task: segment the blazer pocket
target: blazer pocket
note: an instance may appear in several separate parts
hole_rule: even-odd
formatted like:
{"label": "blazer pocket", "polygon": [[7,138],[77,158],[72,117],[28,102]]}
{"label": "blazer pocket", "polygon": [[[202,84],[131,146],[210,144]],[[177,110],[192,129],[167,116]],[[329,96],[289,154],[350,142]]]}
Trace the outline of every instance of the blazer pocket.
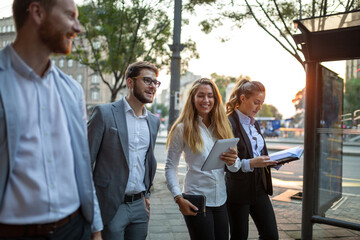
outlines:
{"label": "blazer pocket", "polygon": [[94,182],[95,186],[102,187],[104,188],[108,186],[110,182],[110,179],[104,178],[98,178],[94,179]]}
{"label": "blazer pocket", "polygon": [[110,127],[109,130],[110,133],[114,134],[118,134],[118,129],[114,127]]}

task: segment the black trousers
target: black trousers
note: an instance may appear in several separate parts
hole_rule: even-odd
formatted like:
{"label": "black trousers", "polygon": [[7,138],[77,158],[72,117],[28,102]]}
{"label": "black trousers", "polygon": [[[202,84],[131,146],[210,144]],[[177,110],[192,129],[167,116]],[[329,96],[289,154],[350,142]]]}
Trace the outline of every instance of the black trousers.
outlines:
{"label": "black trousers", "polygon": [[206,215],[198,213],[196,216],[184,216],[185,220],[190,236],[191,240],[228,240],[229,236],[229,232],[228,217],[226,208],[225,204],[219,207],[206,207]]}
{"label": "black trousers", "polygon": [[53,234],[45,235],[47,236],[30,237],[26,237],[4,238],[0,238],[0,240],[90,240],[91,238],[91,228],[90,224],[86,221],[82,215],[83,214],[78,214],[77,216],[68,223],[61,227],[57,229],[56,230]]}
{"label": "black trousers", "polygon": [[244,240],[248,239],[249,223],[249,214],[250,214],[256,226],[259,233],[259,239],[271,240],[275,239],[279,239],[275,215],[271,202],[267,194],[263,188],[257,190],[256,197],[256,202],[252,204],[247,204],[243,205],[227,203],[227,207],[228,211],[230,226],[230,232],[231,240]]}

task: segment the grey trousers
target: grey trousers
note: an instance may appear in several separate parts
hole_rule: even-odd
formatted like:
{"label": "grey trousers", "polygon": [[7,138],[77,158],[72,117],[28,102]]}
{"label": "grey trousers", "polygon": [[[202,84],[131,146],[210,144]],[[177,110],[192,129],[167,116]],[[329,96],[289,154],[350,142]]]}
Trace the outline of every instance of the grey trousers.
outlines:
{"label": "grey trousers", "polygon": [[142,198],[131,203],[124,203],[120,205],[113,219],[108,224],[104,226],[102,233],[103,240],[145,240],[147,236],[148,229],[148,225],[150,214],[150,210],[146,206],[145,199],[143,196]]}

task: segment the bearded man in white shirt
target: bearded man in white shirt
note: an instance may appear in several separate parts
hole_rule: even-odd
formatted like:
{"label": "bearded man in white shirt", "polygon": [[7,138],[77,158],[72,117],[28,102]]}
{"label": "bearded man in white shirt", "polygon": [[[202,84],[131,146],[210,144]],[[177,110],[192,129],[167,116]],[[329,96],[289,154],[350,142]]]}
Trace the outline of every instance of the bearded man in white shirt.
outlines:
{"label": "bearded man in white shirt", "polygon": [[77,8],[73,0],[13,0],[13,13],[17,34],[15,41],[4,48],[0,53],[0,239],[49,239],[72,240],[89,240],[93,231],[93,238],[101,239],[102,222],[91,174],[89,149],[87,143],[85,102],[81,86],[51,63],[50,58],[51,53],[67,54],[71,51],[72,39],[80,30]]}
{"label": "bearded man in white shirt", "polygon": [[147,235],[150,207],[150,190],[156,169],[156,162],[153,151],[160,123],[159,118],[146,110],[145,104],[153,102],[156,90],[160,83],[156,78],[158,74],[158,70],[154,65],[147,62],[136,62],[129,65],[125,73],[126,83],[129,91],[127,96],[116,102],[95,107],[88,125],[88,136],[92,162],[94,169],[94,180],[104,225],[102,236],[104,240],[136,239],[145,240]]}

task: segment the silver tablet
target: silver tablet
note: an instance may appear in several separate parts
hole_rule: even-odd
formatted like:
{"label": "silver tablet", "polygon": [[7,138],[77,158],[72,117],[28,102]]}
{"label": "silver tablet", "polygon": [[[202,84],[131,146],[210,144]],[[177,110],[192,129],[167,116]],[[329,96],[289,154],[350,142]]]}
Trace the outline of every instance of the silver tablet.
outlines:
{"label": "silver tablet", "polygon": [[210,170],[224,168],[225,162],[220,159],[220,155],[224,152],[228,152],[230,147],[235,147],[239,140],[239,138],[232,138],[230,139],[218,139],[214,144],[210,152],[201,169],[203,171],[208,171]]}

